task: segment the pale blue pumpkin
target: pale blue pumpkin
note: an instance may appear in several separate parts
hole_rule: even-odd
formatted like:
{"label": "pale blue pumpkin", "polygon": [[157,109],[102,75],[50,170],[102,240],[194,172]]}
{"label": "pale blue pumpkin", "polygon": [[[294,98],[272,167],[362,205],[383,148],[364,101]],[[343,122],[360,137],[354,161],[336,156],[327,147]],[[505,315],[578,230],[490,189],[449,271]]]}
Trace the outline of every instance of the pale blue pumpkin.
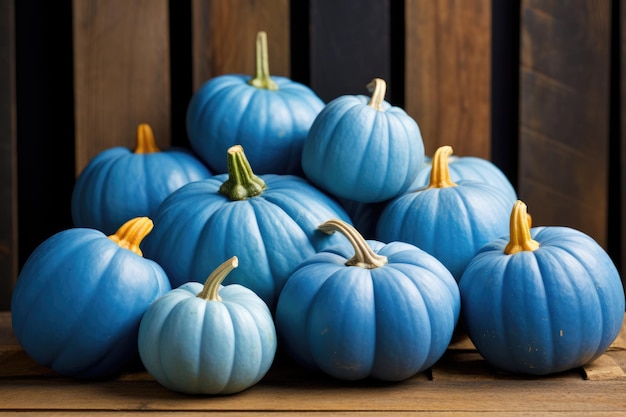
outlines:
{"label": "pale blue pumpkin", "polygon": [[305,260],[288,279],[279,297],[275,318],[280,344],[295,361],[304,367],[320,370],[335,378],[346,380],[372,378],[389,381],[403,380],[430,367],[439,360],[449,345],[459,316],[460,298],[457,283],[450,273],[438,260],[413,245],[401,242],[384,243],[372,240],[366,241],[352,226],[333,218],[319,227],[326,232],[340,231],[350,241],[323,250]]}
{"label": "pale blue pumpkin", "polygon": [[576,229],[555,226],[530,228],[525,203],[518,201],[511,212],[510,235],[493,241],[483,247],[469,264],[459,283],[463,308],[463,321],[468,334],[477,349],[487,361],[497,368],[516,373],[543,375],[566,371],[586,364],[603,354],[619,333],[624,317],[624,291],[618,271],[609,256],[591,237]]}
{"label": "pale blue pumpkin", "polygon": [[222,286],[221,282],[238,264],[238,257],[233,257],[214,270],[203,285],[197,282],[189,282],[173,290],[154,302],[147,310],[141,321],[138,338],[139,354],[146,369],[159,383],[172,390],[190,394],[233,394],[251,387],[263,378],[272,365],[277,347],[276,332],[272,316],[266,304],[252,290],[237,284]]}

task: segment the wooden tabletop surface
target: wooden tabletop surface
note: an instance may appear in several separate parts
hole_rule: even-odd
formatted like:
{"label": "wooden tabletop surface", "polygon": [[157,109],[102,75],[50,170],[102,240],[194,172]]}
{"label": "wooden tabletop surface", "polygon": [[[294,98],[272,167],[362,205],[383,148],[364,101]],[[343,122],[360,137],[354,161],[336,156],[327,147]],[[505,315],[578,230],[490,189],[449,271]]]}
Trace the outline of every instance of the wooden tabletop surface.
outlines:
{"label": "wooden tabletop surface", "polygon": [[582,368],[547,377],[516,376],[492,369],[481,357],[466,337],[451,345],[444,357],[430,370],[399,383],[386,383],[370,380],[355,382],[338,381],[326,376],[301,369],[283,355],[278,355],[272,368],[262,381],[244,392],[227,396],[194,396],[177,393],[164,388],[139,366],[112,379],[101,381],[80,381],[58,375],[30,359],[20,347],[11,329],[9,312],[0,312],[0,415],[34,415],[119,416],[155,414],[160,416],[201,415],[255,416],[266,415],[350,415],[368,416],[379,415],[402,416],[415,413],[440,416],[518,416],[525,415],[576,416],[603,416],[626,415],[626,326],[608,351],[593,363]]}

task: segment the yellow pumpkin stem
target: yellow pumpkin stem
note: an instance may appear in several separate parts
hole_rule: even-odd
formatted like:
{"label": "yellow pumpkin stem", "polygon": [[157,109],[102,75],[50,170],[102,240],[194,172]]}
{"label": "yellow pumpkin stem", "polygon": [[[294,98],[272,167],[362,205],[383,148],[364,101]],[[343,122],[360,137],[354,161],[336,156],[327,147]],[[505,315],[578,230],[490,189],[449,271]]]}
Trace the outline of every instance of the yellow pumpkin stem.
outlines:
{"label": "yellow pumpkin stem", "polygon": [[372,93],[368,106],[372,107],[379,111],[383,111],[382,105],[386,92],[386,83],[383,79],[375,78],[367,86],[368,90]]}
{"label": "yellow pumpkin stem", "polygon": [[257,33],[256,44],[256,70],[255,77],[250,80],[249,84],[255,87],[274,91],[278,90],[278,85],[271,79],[269,69],[269,58],[267,42],[267,35],[265,31],[260,31]]}
{"label": "yellow pumpkin stem", "polygon": [[223,301],[219,295],[219,288],[225,278],[234,268],[238,267],[238,257],[233,256],[215,269],[206,280],[202,290],[197,295],[197,297],[202,298],[208,301]]}
{"label": "yellow pumpkin stem", "polygon": [[153,223],[151,219],[147,217],[136,217],[123,224],[113,235],[107,236],[121,247],[132,251],[138,255],[143,257],[143,254],[140,248],[140,244],[145,237],[153,230]]}
{"label": "yellow pumpkin stem", "polygon": [[157,147],[152,129],[150,125],[145,123],[139,125],[137,129],[136,140],[136,147],[134,151],[135,154],[144,154],[160,152],[160,149]]}
{"label": "yellow pumpkin stem", "polygon": [[540,247],[540,243],[532,239],[530,230],[532,219],[527,213],[527,208],[526,204],[519,200],[514,205],[511,213],[510,222],[510,240],[504,250],[506,254],[511,255],[523,251],[534,251]]}
{"label": "yellow pumpkin stem", "polygon": [[448,158],[453,152],[452,146],[445,145],[438,148],[433,157],[429,184],[428,188],[444,188],[457,186],[457,184],[452,181],[450,177]]}
{"label": "yellow pumpkin stem", "polygon": [[331,219],[318,226],[319,230],[330,235],[337,230],[344,235],[350,242],[355,250],[355,255],[346,262],[346,266],[356,266],[367,269],[372,269],[384,266],[387,262],[387,257],[375,253],[360,233],[354,227],[342,220],[336,219]]}

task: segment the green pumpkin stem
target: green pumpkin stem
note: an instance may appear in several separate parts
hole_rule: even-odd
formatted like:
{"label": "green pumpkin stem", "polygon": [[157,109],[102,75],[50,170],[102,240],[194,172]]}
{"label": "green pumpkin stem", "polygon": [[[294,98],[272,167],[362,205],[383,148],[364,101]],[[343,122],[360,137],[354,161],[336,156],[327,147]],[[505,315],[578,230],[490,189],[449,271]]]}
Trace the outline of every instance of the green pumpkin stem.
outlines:
{"label": "green pumpkin stem", "polygon": [[153,223],[151,219],[147,217],[136,217],[123,224],[113,235],[109,235],[108,238],[114,241],[121,247],[132,251],[140,256],[144,256],[139,246],[142,241],[153,229]]}
{"label": "green pumpkin stem", "polygon": [[386,92],[386,83],[383,79],[375,78],[367,86],[368,90],[372,93],[368,106],[372,107],[378,111],[382,111],[382,105]]}
{"label": "green pumpkin stem", "polygon": [[225,278],[233,269],[238,267],[238,258],[234,256],[218,266],[209,276],[205,282],[202,290],[197,295],[197,297],[202,298],[208,301],[223,301],[219,295],[219,288]]}
{"label": "green pumpkin stem", "polygon": [[233,201],[239,201],[262,194],[266,186],[265,182],[260,178],[254,174],[242,148],[240,145],[235,145],[227,150],[227,164],[228,178],[220,187],[219,192],[226,196]]}
{"label": "green pumpkin stem", "polygon": [[256,44],[256,70],[255,77],[250,80],[249,84],[255,87],[274,91],[278,90],[278,85],[271,79],[269,71],[269,62],[267,40],[267,35],[265,31],[260,31],[257,33]]}
{"label": "green pumpkin stem", "polygon": [[531,219],[527,212],[527,205],[518,199],[513,207],[510,218],[510,240],[504,250],[507,255],[511,255],[523,251],[533,251],[539,248],[540,243],[532,239],[530,231],[531,223]]}
{"label": "green pumpkin stem", "polygon": [[144,154],[160,152],[160,150],[157,146],[155,141],[153,132],[151,126],[144,123],[139,125],[137,129],[136,140],[136,147],[134,151],[135,154]]}
{"label": "green pumpkin stem", "polygon": [[457,184],[452,181],[450,177],[448,158],[453,152],[452,146],[445,145],[438,148],[433,157],[429,184],[428,188],[444,188],[457,186]]}
{"label": "green pumpkin stem", "polygon": [[318,226],[319,230],[330,235],[337,230],[344,235],[350,242],[355,250],[355,255],[346,262],[346,266],[356,266],[367,269],[373,269],[384,266],[387,262],[387,257],[375,253],[360,233],[354,227],[342,220],[336,219],[331,219]]}

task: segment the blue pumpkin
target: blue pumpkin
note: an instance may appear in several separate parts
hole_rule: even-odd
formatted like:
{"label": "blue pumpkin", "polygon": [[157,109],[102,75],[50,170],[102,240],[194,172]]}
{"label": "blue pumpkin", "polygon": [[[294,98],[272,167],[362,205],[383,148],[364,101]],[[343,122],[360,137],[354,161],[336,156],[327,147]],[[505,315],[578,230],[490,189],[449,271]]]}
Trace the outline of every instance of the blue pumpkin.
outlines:
{"label": "blue pumpkin", "polygon": [[159,383],[172,390],[190,394],[230,394],[242,391],[254,385],[263,378],[272,365],[277,347],[276,332],[272,316],[266,304],[251,289],[235,284],[221,286],[222,281],[238,264],[238,257],[233,257],[214,270],[203,285],[197,282],[186,283],[157,300],[150,306],[141,320],[138,339],[139,353],[146,369]]}
{"label": "blue pumpkin", "polygon": [[350,242],[328,248],[308,258],[296,269],[286,283],[279,297],[275,318],[280,345],[300,364],[306,367],[320,370],[338,379],[355,380],[371,377],[379,380],[396,381],[403,380],[432,366],[444,353],[451,339],[459,316],[460,298],[457,283],[450,273],[438,260],[413,245],[401,242],[384,243],[372,240],[367,241],[352,227],[336,218],[321,224],[320,229],[328,233],[339,230]]}
{"label": "blue pumpkin", "polygon": [[451,181],[446,158],[453,152],[450,146],[442,146],[435,152],[429,186],[425,188],[403,194],[388,203],[381,214],[377,224],[377,239],[385,242],[396,241],[404,241],[419,247],[437,258],[446,266],[458,281],[468,263],[483,245],[508,233],[508,220],[512,204],[509,198],[500,190],[486,183],[468,180],[461,180],[456,183]]}
{"label": "blue pumpkin", "polygon": [[152,227],[152,221],[146,217],[129,220],[114,235],[108,236],[94,229],[74,228],[62,231],[45,240],[29,257],[19,275],[11,300],[12,326],[16,337],[26,353],[38,363],[50,367],[59,374],[81,378],[95,378],[113,375],[137,358],[137,337],[141,317],[152,302],[171,290],[169,280],[161,267],[153,261],[142,257],[139,244]]}
{"label": "blue pumpkin", "polygon": [[193,96],[188,106],[186,120],[188,134],[191,146],[215,173],[224,173],[228,170],[223,156],[231,146],[238,144],[243,146],[246,150],[248,158],[258,174],[293,174],[300,175],[302,172],[300,160],[304,140],[313,121],[324,106],[324,102],[308,87],[286,77],[274,76],[270,77],[267,53],[267,42],[265,32],[259,32],[257,38],[257,71],[254,78],[247,75],[228,74],[215,77],[207,81]]}
{"label": "blue pumpkin", "polygon": [[555,226],[530,228],[525,204],[518,200],[511,213],[509,237],[496,239],[483,247],[468,266],[459,283],[463,308],[463,320],[468,334],[477,349],[493,366],[510,372],[537,375],[551,374],[579,367],[600,356],[618,335],[624,318],[625,303],[622,282],[614,264],[605,251],[589,236],[575,229]]}
{"label": "blue pumpkin", "polygon": [[129,219],[142,216],[151,217],[160,203],[172,192],[188,182],[208,178],[211,174],[204,164],[187,150],[174,148],[162,151],[156,146],[152,130],[148,124],[139,124],[137,131],[137,143],[134,151],[124,147],[114,147],[100,153],[92,159],[78,177],[72,193],[71,208],[74,227],[85,227],[98,229],[107,234],[113,233]]}
{"label": "blue pumpkin", "polygon": [[225,284],[238,283],[253,289],[273,309],[279,293],[292,270],[304,259],[336,240],[317,231],[317,225],[329,218],[350,219],[339,204],[298,176],[269,174],[255,176],[241,146],[234,146],[228,151],[229,173],[188,184],[175,192],[164,201],[154,217],[154,230],[145,241],[144,250],[147,256],[164,266],[174,288],[188,281],[202,282],[210,272],[233,253],[237,253],[242,265],[226,277]]}
{"label": "blue pumpkin", "polygon": [[423,164],[424,156],[424,146],[418,124],[402,109],[391,105],[384,100],[386,85],[383,79],[375,79],[370,85],[373,90],[372,98],[360,95],[345,95],[335,99],[325,106],[315,120],[304,143],[302,154],[302,167],[307,178],[320,188],[337,197],[358,202],[369,203],[385,201],[401,194],[410,187]]}

